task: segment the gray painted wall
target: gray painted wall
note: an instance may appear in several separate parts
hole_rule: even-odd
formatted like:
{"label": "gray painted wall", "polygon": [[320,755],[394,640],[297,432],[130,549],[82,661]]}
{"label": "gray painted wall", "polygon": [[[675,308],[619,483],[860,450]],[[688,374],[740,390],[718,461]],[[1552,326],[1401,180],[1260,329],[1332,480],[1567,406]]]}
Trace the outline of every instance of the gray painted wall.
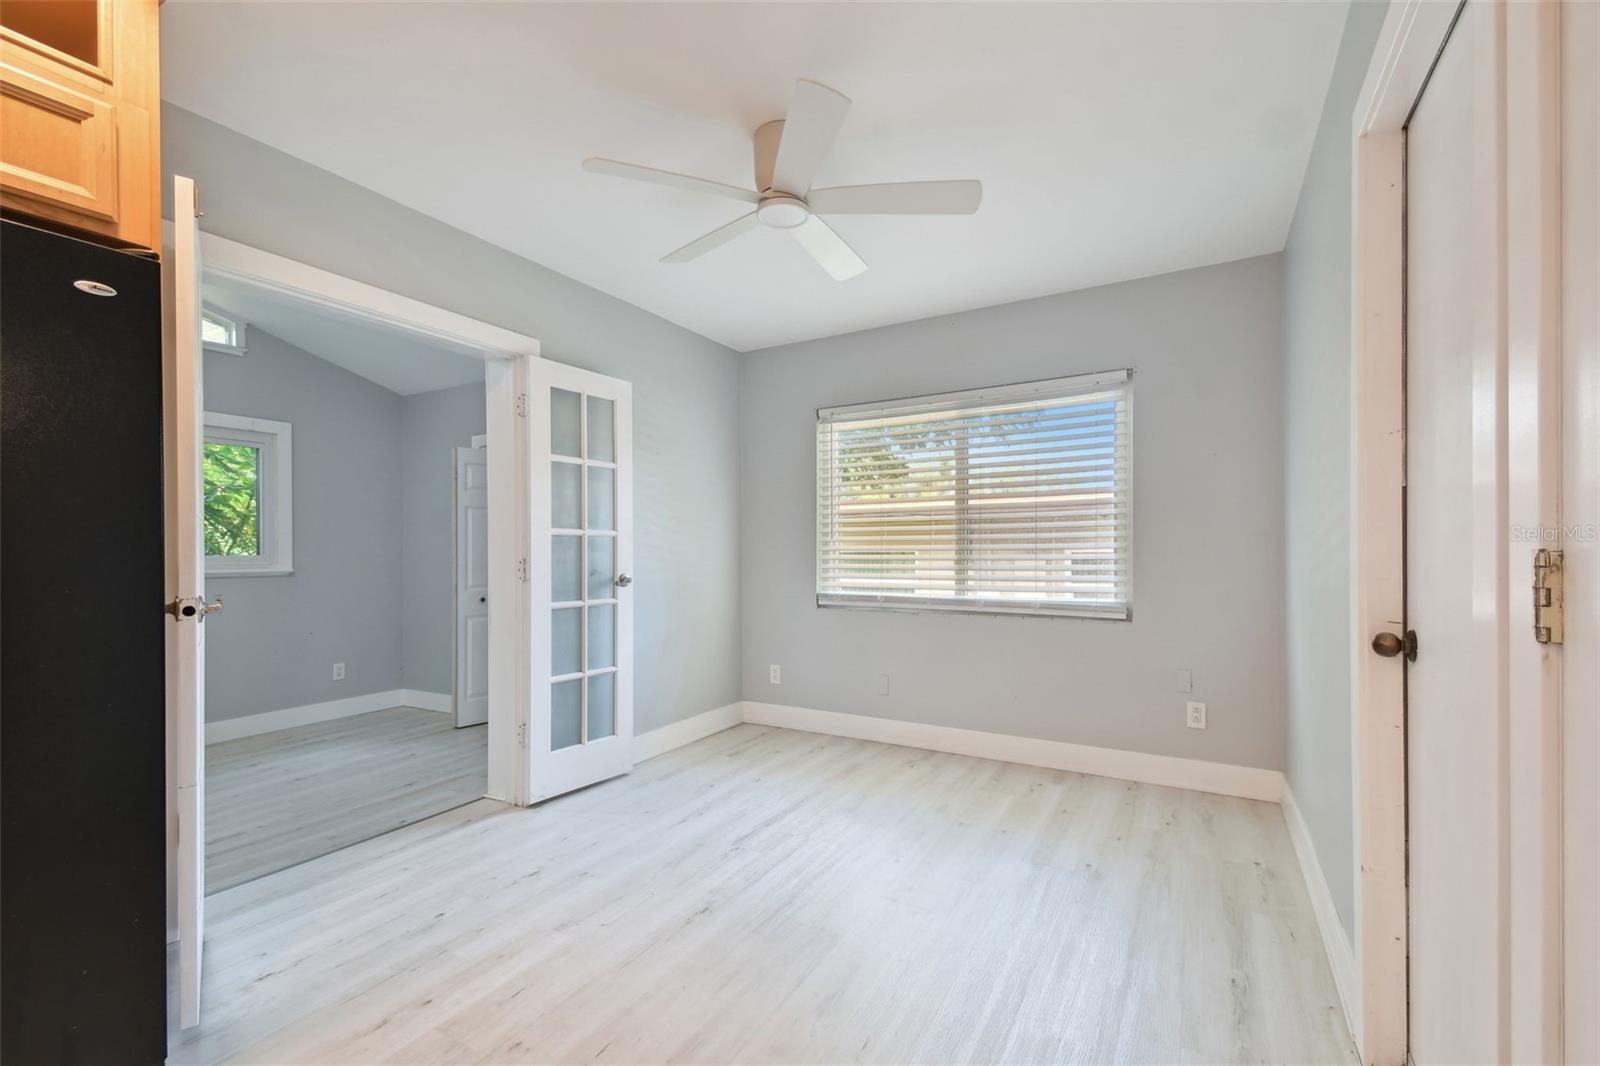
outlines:
{"label": "gray painted wall", "polygon": [[[205,402],[208,411],[286,421],[293,425],[294,573],[286,576],[207,578],[207,594],[225,596],[225,611],[207,623],[206,718],[214,721],[396,688],[400,674],[401,471],[400,454],[402,404],[400,396],[257,329],[251,329],[245,358],[209,353],[204,356]],[[331,680],[333,662],[347,663],[346,680]]]}
{"label": "gray painted wall", "polygon": [[476,384],[408,396],[402,399],[401,476],[403,487],[402,517],[401,636],[401,687],[448,694],[453,689],[454,549],[454,448],[469,446],[473,435],[486,433],[486,401],[484,385]]}
{"label": "gray painted wall", "polygon": [[170,202],[170,175],[183,173],[199,182],[204,230],[540,338],[545,357],[632,381],[634,388],[637,537],[635,551],[636,647],[635,728],[646,731],[739,699],[739,565],[738,358],[731,350],[329,173],[179,108],[162,105],[164,189]]}
{"label": "gray painted wall", "polygon": [[1352,929],[1354,896],[1350,664],[1349,479],[1350,417],[1351,116],[1388,4],[1360,0],[1352,3],[1284,256],[1284,518],[1286,550],[1285,588],[1287,636],[1286,775],[1301,810],[1346,933]]}
{"label": "gray painted wall", "polygon": [[[1284,686],[1280,330],[1280,256],[1270,256],[777,348],[747,355],[741,377],[742,440],[743,696],[748,699],[1270,768],[1282,767]],[[817,608],[814,598],[815,408],[1125,367],[1134,367],[1134,619],[1131,623]],[[1197,732],[1183,725],[1186,697],[1209,702],[1209,729]],[[1177,691],[1174,670],[1193,670],[1195,696]],[[768,684],[768,664],[783,666],[783,685]],[[891,674],[891,695],[877,696],[878,676]]]}

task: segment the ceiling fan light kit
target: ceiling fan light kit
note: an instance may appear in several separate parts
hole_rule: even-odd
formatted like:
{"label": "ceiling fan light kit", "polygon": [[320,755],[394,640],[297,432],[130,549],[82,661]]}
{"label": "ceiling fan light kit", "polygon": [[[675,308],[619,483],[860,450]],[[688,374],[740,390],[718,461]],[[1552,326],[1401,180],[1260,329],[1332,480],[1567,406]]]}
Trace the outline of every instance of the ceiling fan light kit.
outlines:
{"label": "ceiling fan light kit", "polygon": [[709,194],[754,205],[756,209],[662,257],[662,263],[689,262],[759,225],[786,231],[837,281],[847,280],[867,270],[867,265],[819,215],[842,214],[950,215],[975,213],[982,199],[981,183],[975,180],[908,182],[812,189],[810,185],[836,138],[850,105],[849,99],[827,87],[804,79],[797,81],[787,119],[764,123],[754,133],[754,191],[705,179],[597,157],[583,161],[587,171]]}

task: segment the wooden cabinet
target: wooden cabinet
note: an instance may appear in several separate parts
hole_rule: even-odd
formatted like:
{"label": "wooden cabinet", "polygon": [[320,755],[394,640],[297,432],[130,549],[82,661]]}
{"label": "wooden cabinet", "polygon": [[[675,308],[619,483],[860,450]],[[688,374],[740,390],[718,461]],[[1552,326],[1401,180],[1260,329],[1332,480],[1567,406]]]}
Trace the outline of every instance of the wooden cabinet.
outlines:
{"label": "wooden cabinet", "polygon": [[158,0],[5,0],[0,5],[0,207],[11,213],[70,228],[105,243],[158,250],[160,246]]}

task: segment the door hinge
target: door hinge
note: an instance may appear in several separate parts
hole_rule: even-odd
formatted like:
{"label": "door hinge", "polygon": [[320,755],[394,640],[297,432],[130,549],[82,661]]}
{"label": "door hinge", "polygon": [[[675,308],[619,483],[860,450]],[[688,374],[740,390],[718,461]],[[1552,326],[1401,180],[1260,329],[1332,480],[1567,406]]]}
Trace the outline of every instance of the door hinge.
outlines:
{"label": "door hinge", "polygon": [[1536,641],[1542,644],[1562,644],[1564,640],[1564,554],[1562,550],[1539,549],[1534,553],[1532,590],[1533,600],[1533,627]]}
{"label": "door hinge", "polygon": [[516,575],[518,580],[524,582],[528,581],[528,560],[525,558],[521,558],[517,561],[516,568]]}
{"label": "door hinge", "polygon": [[525,722],[517,726],[517,743],[519,747],[526,747],[526,743],[527,727]]}
{"label": "door hinge", "polygon": [[516,395],[514,407],[516,415],[520,417],[527,417],[528,405],[527,395],[524,393]]}

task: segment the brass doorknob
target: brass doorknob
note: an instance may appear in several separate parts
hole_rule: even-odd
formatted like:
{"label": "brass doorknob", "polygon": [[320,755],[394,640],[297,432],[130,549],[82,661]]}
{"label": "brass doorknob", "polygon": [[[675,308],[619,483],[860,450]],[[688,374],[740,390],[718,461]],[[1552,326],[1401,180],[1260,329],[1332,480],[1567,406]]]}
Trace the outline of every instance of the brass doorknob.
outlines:
{"label": "brass doorknob", "polygon": [[1387,631],[1379,633],[1372,638],[1371,645],[1373,651],[1384,657],[1394,657],[1403,653],[1408,661],[1415,661],[1417,654],[1417,639],[1414,631],[1408,629],[1403,636]]}

